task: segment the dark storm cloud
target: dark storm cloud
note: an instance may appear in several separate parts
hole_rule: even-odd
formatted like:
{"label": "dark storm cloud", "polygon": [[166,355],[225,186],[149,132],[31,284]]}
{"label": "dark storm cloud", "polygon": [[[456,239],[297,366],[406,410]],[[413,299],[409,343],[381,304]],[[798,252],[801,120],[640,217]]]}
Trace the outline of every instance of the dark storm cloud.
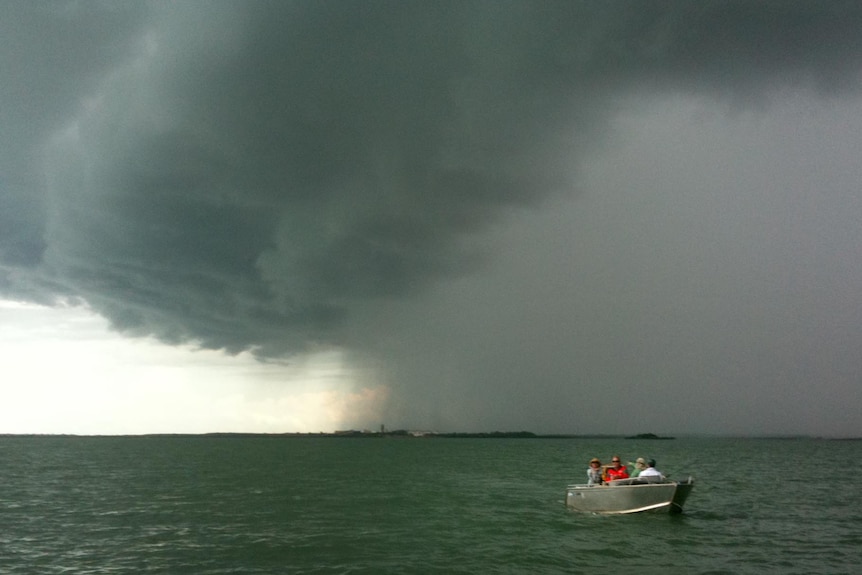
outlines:
{"label": "dark storm cloud", "polygon": [[2,21],[2,179],[0,183],[0,288],[9,296],[45,301],[58,297],[84,300],[124,332],[236,351],[253,347],[262,355],[301,350],[310,344],[343,344],[360,330],[358,310],[369,304],[410,299],[443,279],[469,274],[487,255],[469,240],[508,208],[535,205],[554,193],[576,190],[571,175],[583,152],[601,144],[601,129],[619,97],[668,91],[713,94],[744,102],[767,97],[776,86],[834,91],[856,86],[862,49],[862,6],[855,2],[409,2],[5,3]]}
{"label": "dark storm cloud", "polygon": [[133,4],[116,10],[105,4],[44,2],[36,0],[32,2],[4,2],[0,22],[0,124],[4,127],[0,145],[0,258],[13,266],[37,266],[44,248],[44,183],[41,151],[50,135],[77,113],[81,99],[90,94],[106,70],[131,54],[127,38],[139,31],[141,10]]}

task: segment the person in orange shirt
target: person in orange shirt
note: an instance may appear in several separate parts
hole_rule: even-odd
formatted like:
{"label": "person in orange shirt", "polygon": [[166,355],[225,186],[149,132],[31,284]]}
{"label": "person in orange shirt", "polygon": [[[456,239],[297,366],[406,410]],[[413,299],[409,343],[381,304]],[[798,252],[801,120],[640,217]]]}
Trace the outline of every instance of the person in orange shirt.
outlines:
{"label": "person in orange shirt", "polygon": [[606,474],[606,481],[610,481],[628,478],[629,476],[626,466],[622,466],[621,459],[618,455],[614,455],[611,460],[612,466],[608,467],[605,472]]}

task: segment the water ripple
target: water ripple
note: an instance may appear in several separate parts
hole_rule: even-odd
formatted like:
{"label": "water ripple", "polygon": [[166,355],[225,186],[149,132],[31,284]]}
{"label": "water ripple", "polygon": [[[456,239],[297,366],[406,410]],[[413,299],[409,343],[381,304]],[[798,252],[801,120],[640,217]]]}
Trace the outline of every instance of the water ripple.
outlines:
{"label": "water ripple", "polygon": [[[845,481],[843,490],[822,482],[822,471],[808,461],[860,461],[860,442],[732,440],[682,440],[657,443],[604,440],[387,440],[288,438],[141,437],[136,438],[0,437],[0,517],[0,572],[7,574],[111,574],[156,573],[208,575],[230,574],[501,573],[591,573],[612,566],[648,573],[742,574],[751,573],[853,573],[862,560],[862,490],[858,473]],[[564,508],[563,491],[566,483],[580,480],[589,457],[623,451],[625,457],[656,456],[666,471],[696,472],[697,485],[683,515],[604,516],[572,513]],[[794,469],[787,479],[774,476],[775,469]]]}

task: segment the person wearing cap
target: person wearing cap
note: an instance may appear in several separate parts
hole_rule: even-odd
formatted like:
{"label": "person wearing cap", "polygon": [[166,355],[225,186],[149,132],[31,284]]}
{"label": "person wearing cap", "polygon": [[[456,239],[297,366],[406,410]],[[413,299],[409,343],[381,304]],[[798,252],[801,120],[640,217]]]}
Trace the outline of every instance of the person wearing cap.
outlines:
{"label": "person wearing cap", "polygon": [[654,459],[651,459],[646,462],[647,467],[637,476],[641,478],[646,477],[663,477],[663,474],[659,471],[655,469],[656,463]]}
{"label": "person wearing cap", "polygon": [[639,476],[640,473],[647,468],[646,462],[644,458],[638,457],[635,463],[629,462],[629,467],[633,468],[630,474],[630,477],[634,478]]}
{"label": "person wearing cap", "polygon": [[601,464],[600,460],[597,458],[593,458],[590,462],[589,467],[587,471],[588,481],[587,485],[601,485],[603,481],[602,477]]}
{"label": "person wearing cap", "polygon": [[606,469],[606,480],[611,481],[619,479],[624,479],[629,477],[629,475],[626,467],[622,465],[620,456],[614,454],[611,461],[612,465]]}

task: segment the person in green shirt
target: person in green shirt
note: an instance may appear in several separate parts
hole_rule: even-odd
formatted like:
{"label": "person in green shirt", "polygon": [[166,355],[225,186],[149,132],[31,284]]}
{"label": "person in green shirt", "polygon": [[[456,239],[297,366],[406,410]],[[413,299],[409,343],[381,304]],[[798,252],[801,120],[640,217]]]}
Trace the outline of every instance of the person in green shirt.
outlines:
{"label": "person in green shirt", "polygon": [[638,457],[635,463],[629,462],[630,476],[631,478],[637,477],[641,472],[647,468],[644,458]]}

